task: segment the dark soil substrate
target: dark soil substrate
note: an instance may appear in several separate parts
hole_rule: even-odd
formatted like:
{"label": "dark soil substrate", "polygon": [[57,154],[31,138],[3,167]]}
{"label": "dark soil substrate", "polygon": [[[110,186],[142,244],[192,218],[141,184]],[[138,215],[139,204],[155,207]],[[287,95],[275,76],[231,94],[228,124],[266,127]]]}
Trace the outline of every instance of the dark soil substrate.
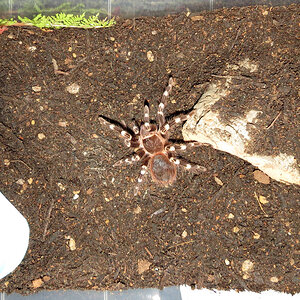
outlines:
{"label": "dark soil substrate", "polygon": [[[31,234],[28,253],[19,267],[0,282],[0,290],[7,292],[29,293],[42,289],[118,289],[156,287],[185,284],[198,287],[260,291],[270,289],[293,293],[299,292],[299,187],[285,185],[274,181],[269,184],[261,184],[253,178],[254,167],[241,160],[208,147],[189,150],[182,156],[210,168],[209,172],[201,174],[179,173],[175,184],[167,188],[160,187],[149,181],[144,184],[139,195],[134,198],[132,190],[140,170],[139,166],[112,167],[114,163],[129,153],[118,136],[105,128],[101,128],[97,119],[100,114],[115,120],[124,120],[129,123],[134,119],[142,118],[143,104],[146,99],[150,102],[151,115],[154,119],[157,104],[171,74],[177,81],[166,110],[168,115],[191,109],[196,100],[191,95],[194,86],[209,82],[213,75],[221,75],[226,65],[248,58],[263,66],[265,60],[272,60],[259,76],[275,88],[289,87],[286,95],[280,99],[284,114],[295,113],[299,104],[299,24],[300,6],[267,8],[258,7],[205,12],[190,16],[180,15],[158,18],[143,18],[120,21],[112,28],[95,30],[65,29],[46,32],[33,28],[11,27],[0,35],[1,66],[0,73],[1,94],[0,151],[0,189],[23,214],[30,224]],[[81,87],[77,94],[70,94],[65,88],[75,83]],[[282,118],[273,125],[274,130],[287,126]],[[181,139],[180,128],[171,137]],[[58,66],[58,72],[54,72],[53,58]]]}

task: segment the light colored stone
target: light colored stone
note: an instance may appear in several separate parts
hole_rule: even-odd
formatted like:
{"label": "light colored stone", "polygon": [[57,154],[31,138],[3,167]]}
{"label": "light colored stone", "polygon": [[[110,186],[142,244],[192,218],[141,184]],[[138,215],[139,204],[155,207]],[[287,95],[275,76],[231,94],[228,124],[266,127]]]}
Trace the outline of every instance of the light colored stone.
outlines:
{"label": "light colored stone", "polygon": [[278,283],[279,281],[278,277],[274,276],[270,278],[270,281],[273,283]]}
{"label": "light colored stone", "polygon": [[74,83],[70,85],[66,88],[67,92],[69,92],[71,94],[77,94],[79,92],[80,88],[80,86],[76,83]]}
{"label": "light colored stone", "polygon": [[40,92],[41,91],[41,87],[39,86],[33,86],[32,89],[34,92]]}
{"label": "light colored stone", "polygon": [[245,260],[242,265],[242,270],[244,273],[248,273],[253,271],[254,263],[249,260]]}
{"label": "light colored stone", "polygon": [[151,50],[147,51],[147,59],[151,62],[155,61],[154,60],[154,56]]}
{"label": "light colored stone", "polygon": [[[235,106],[230,105],[223,107],[223,115],[217,108],[213,107],[216,102],[221,101],[228,103],[240,95],[235,92],[243,87],[242,83],[236,83],[245,80],[251,80],[246,77],[230,75],[216,76],[211,82],[204,92],[194,108],[194,114],[188,119],[183,128],[182,133],[185,141],[197,141],[201,143],[209,143],[213,148],[229,153],[245,160],[258,168],[273,179],[288,184],[296,184],[300,185],[300,173],[296,160],[296,149],[291,149],[295,154],[294,155],[281,152],[268,155],[263,152],[260,153],[249,150],[249,145],[255,145],[257,140],[266,128],[261,125],[266,117],[264,112],[255,108],[255,105],[251,108],[252,101],[259,101],[260,97],[257,93],[265,91],[263,87],[253,95],[244,94],[249,100],[245,106],[244,112],[234,110]],[[256,64],[247,59],[234,65],[227,66],[228,69],[224,71],[224,74],[238,72],[245,69],[250,73],[254,73],[259,69]],[[251,83],[256,85],[256,82]],[[228,112],[224,110],[228,109]]]}
{"label": "light colored stone", "polygon": [[42,140],[46,138],[44,137],[46,137],[44,133],[39,133],[38,135],[38,139]]}

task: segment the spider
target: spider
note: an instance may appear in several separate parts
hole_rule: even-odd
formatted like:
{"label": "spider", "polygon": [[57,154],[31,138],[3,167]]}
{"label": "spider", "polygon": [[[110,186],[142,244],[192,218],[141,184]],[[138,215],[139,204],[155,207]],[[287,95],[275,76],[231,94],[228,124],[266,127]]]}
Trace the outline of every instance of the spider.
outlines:
{"label": "spider", "polygon": [[158,106],[157,117],[157,124],[150,122],[149,113],[149,108],[148,103],[145,103],[144,110],[144,121],[139,127],[136,123],[132,129],[126,126],[125,122],[119,123],[114,121],[112,122],[106,118],[101,116],[99,118],[100,123],[114,131],[117,131],[124,140],[126,146],[133,149],[134,153],[129,156],[118,161],[114,166],[121,165],[124,163],[129,165],[137,162],[141,162],[141,170],[138,179],[138,183],[133,194],[137,194],[144,175],[149,172],[153,181],[158,184],[164,186],[172,185],[176,179],[177,171],[178,166],[194,172],[204,172],[208,170],[205,167],[192,163],[182,158],[176,157],[176,152],[181,152],[190,147],[205,145],[197,142],[173,143],[169,142],[170,131],[174,126],[187,120],[192,113],[179,115],[172,118],[168,121],[165,120],[164,110],[167,100],[174,84],[174,80],[171,76]]}

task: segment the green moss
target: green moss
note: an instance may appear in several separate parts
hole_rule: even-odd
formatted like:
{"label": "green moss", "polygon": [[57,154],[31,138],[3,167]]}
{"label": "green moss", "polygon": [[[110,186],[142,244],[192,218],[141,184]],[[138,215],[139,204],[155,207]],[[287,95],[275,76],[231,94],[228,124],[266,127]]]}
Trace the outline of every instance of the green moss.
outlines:
{"label": "green moss", "polygon": [[[41,28],[56,28],[69,27],[88,28],[109,27],[115,24],[115,19],[109,19],[99,20],[98,18],[99,14],[86,18],[84,13],[80,15],[67,14],[63,13],[58,13],[54,16],[47,16],[39,14],[32,19],[25,17],[17,17],[21,22],[27,25],[34,26]],[[0,26],[6,25],[8,26],[16,23],[17,21],[10,19],[11,20],[0,19]]]}
{"label": "green moss", "polygon": [[0,26],[9,26],[14,24],[18,21],[12,19],[12,18],[10,19],[0,19]]}

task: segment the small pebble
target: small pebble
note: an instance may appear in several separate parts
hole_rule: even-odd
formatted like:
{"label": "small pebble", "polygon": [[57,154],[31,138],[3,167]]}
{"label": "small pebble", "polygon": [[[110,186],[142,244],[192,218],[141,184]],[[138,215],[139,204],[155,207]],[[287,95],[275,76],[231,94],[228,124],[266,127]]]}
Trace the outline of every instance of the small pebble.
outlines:
{"label": "small pebble", "polygon": [[60,127],[67,127],[68,123],[67,121],[59,121],[58,124]]}
{"label": "small pebble", "polygon": [[40,92],[41,91],[41,87],[39,86],[33,86],[32,89],[34,92]]}
{"label": "small pebble", "polygon": [[17,184],[22,185],[26,182],[25,181],[24,179],[18,179],[16,182]]}
{"label": "small pebble", "polygon": [[5,166],[9,166],[10,165],[10,161],[8,159],[4,159],[4,164]]}
{"label": "small pebble", "polygon": [[151,62],[155,61],[154,60],[154,56],[151,50],[147,51],[147,59]]}
{"label": "small pebble", "polygon": [[188,234],[186,230],[185,229],[182,233],[182,237],[185,238],[186,238]]}
{"label": "small pebble", "polygon": [[41,133],[38,134],[38,139],[42,140],[45,139],[46,135],[45,137],[45,134]]}
{"label": "small pebble", "polygon": [[80,88],[80,86],[76,83],[74,83],[70,85],[66,88],[67,92],[69,92],[71,94],[77,94],[79,92]]}
{"label": "small pebble", "polygon": [[259,239],[260,238],[260,234],[256,233],[254,233],[253,238],[255,239]]}
{"label": "small pebble", "polygon": [[235,216],[231,213],[228,214],[228,219],[233,219],[234,217]]}
{"label": "small pebble", "polygon": [[249,260],[245,260],[242,265],[242,271],[246,273],[251,272],[253,270],[254,264],[254,263]]}
{"label": "small pebble", "polygon": [[70,236],[66,236],[66,239],[70,240],[69,241],[68,245],[71,251],[77,250],[76,249],[76,244],[75,240],[71,237]]}
{"label": "small pebble", "polygon": [[274,276],[275,277],[271,277],[270,280],[272,283],[278,283],[279,281],[278,277]]}
{"label": "small pebble", "polygon": [[28,49],[30,52],[33,52],[37,49],[36,46],[29,46]]}
{"label": "small pebble", "polygon": [[43,281],[46,282],[50,280],[51,279],[50,276],[46,275],[44,276],[43,277]]}
{"label": "small pebble", "polygon": [[234,228],[233,226],[233,232],[235,233],[239,232],[240,228],[239,230],[239,227],[235,226]]}

